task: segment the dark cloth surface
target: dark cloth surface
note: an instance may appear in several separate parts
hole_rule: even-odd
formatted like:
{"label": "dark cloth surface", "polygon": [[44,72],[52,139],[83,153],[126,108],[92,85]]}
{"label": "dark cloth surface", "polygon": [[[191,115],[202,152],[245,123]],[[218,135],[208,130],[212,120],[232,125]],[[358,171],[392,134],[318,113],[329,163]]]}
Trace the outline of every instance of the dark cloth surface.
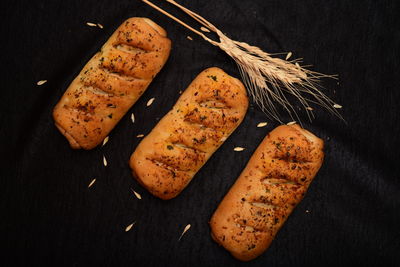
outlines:
{"label": "dark cloth surface", "polygon": [[[316,119],[311,123],[303,116],[304,127],[325,140],[325,161],[304,199],[293,212],[266,253],[250,263],[240,263],[211,239],[208,222],[218,204],[237,178],[263,137],[279,124],[265,117],[258,107],[252,104],[242,124],[198,173],[187,188],[175,200],[163,201],[152,196],[133,179],[127,161],[140,140],[135,135],[148,133],[171,107],[193,78],[205,68],[217,65],[233,76],[240,77],[236,65],[226,54],[140,1],[129,0],[79,1],[20,1],[1,2],[2,66],[0,118],[1,177],[0,181],[1,239],[4,249],[0,261],[2,266],[257,266],[400,266],[400,233],[399,119],[400,83],[399,72],[400,44],[399,23],[400,5],[398,1],[321,1],[315,0],[227,1],[179,1],[208,19],[231,38],[256,45],[271,53],[292,51],[295,57],[300,57],[316,71],[339,75],[339,82],[325,79],[326,94],[343,106],[341,112],[347,124],[315,106]],[[53,108],[69,84],[84,65],[124,20],[133,16],[149,17],[166,29],[174,45],[169,60],[143,96],[113,130],[107,145],[90,151],[72,150],[65,139],[54,126],[51,114]],[[190,18],[163,1],[153,1],[196,27]],[[104,29],[86,26],[86,22],[102,23]],[[190,230],[178,241],[179,236],[187,224],[191,224]],[[142,194],[142,200],[135,199],[130,187]],[[261,120],[270,122],[266,128],[255,127]],[[155,96],[154,104],[146,108],[146,101]],[[245,147],[244,152],[232,152],[235,146]],[[125,227],[135,221],[135,227],[125,233]],[[37,86],[36,81],[47,79],[47,84]],[[109,166],[103,167],[102,156],[107,158]],[[137,119],[133,125],[130,119],[132,111]],[[97,182],[88,190],[88,185],[95,177]]]}

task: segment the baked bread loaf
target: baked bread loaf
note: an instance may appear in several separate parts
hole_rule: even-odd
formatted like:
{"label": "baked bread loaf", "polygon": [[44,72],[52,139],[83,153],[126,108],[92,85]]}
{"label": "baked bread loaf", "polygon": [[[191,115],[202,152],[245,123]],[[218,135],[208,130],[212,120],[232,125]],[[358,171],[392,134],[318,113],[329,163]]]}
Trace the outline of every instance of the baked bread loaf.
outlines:
{"label": "baked bread loaf", "polygon": [[239,80],[230,76],[221,69],[214,67],[205,70],[198,75],[180,97],[172,109],[160,121],[150,133],[140,143],[130,158],[130,164],[134,177],[153,195],[162,199],[171,199],[178,195],[187,185],[198,171],[210,157],[238,126],[242,121],[248,108],[248,100],[245,88]]}
{"label": "baked bread loaf", "polygon": [[243,261],[248,261],[254,259],[266,250],[296,205],[300,202],[323,162],[323,141],[311,133],[296,125],[288,126],[284,125],[278,127],[268,134],[256,150],[238,179],[226,195],[213,215],[210,222],[212,238],[226,249],[236,258]]}
{"label": "baked bread loaf", "polygon": [[70,85],[54,109],[53,116],[56,126],[68,140],[73,149],[91,149],[100,144],[123,116],[144,92],[155,76],[161,70],[169,55],[171,47],[171,42],[168,38],[165,30],[149,19],[135,17],[127,20],[117,29],[103,46],[99,52],[94,55]]}

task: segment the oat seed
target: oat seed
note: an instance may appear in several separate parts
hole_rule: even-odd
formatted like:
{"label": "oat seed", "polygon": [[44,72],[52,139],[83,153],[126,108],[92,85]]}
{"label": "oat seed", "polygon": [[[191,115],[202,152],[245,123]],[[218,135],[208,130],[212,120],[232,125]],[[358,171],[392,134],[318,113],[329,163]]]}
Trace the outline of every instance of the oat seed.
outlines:
{"label": "oat seed", "polygon": [[289,52],[286,57],[285,60],[287,60],[292,56],[292,52]]}
{"label": "oat seed", "polygon": [[101,29],[103,29],[104,28],[102,24],[98,23],[97,22],[97,26]]}
{"label": "oat seed", "polygon": [[257,124],[258,129],[259,128],[264,127],[269,123],[265,122],[261,122]]}
{"label": "oat seed", "polygon": [[103,141],[102,147],[103,146],[108,142],[109,138],[108,136],[106,137],[105,138]]}
{"label": "oat seed", "polygon": [[288,123],[285,125],[289,125],[288,126],[296,124],[296,121],[293,121]]}
{"label": "oat seed", "polygon": [[246,148],[240,147],[236,147],[235,146],[234,151],[240,152],[238,151],[242,151]]}
{"label": "oat seed", "polygon": [[40,86],[46,83],[48,81],[46,80],[41,80],[37,82],[37,85]]}
{"label": "oat seed", "polygon": [[144,137],[144,134],[140,134],[135,137],[140,138]]}
{"label": "oat seed", "polygon": [[103,162],[104,166],[107,166],[107,161],[104,155],[103,156]]}
{"label": "oat seed", "polygon": [[131,115],[132,124],[133,123],[135,122],[135,117],[133,112]]}
{"label": "oat seed", "polygon": [[314,109],[312,107],[308,107],[305,109],[312,111]]}
{"label": "oat seed", "polygon": [[141,196],[141,195],[131,188],[131,190],[134,194],[136,197],[137,198],[140,200],[142,199]]}
{"label": "oat seed", "polygon": [[89,26],[93,27],[97,27],[97,24],[89,22],[85,23]]}
{"label": "oat seed", "polygon": [[132,227],[136,224],[136,221],[126,227],[125,229],[125,233],[126,232],[130,231]]}
{"label": "oat seed", "polygon": [[183,235],[190,229],[191,225],[189,224],[187,225],[186,226],[183,231],[178,240],[179,241],[180,241]]}
{"label": "oat seed", "polygon": [[149,99],[146,105],[147,106],[153,105],[152,104],[155,99],[156,98],[150,98],[152,99]]}
{"label": "oat seed", "polygon": [[89,189],[96,181],[96,179],[93,179],[88,186]]}
{"label": "oat seed", "polygon": [[190,36],[187,36],[187,39],[191,41],[194,39]]}
{"label": "oat seed", "polygon": [[337,109],[343,108],[342,107],[342,106],[338,104],[334,104],[333,107]]}

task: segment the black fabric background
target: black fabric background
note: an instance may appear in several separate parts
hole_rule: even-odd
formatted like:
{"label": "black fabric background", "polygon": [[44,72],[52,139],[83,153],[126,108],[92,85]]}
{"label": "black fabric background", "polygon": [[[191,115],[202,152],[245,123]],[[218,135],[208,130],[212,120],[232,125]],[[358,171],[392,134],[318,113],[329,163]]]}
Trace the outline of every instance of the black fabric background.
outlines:
{"label": "black fabric background", "polygon": [[[20,1],[1,2],[2,65],[0,119],[1,169],[0,191],[2,256],[0,262],[4,266],[258,266],[399,266],[400,232],[399,162],[399,71],[400,43],[399,22],[400,6],[398,1],[354,1],[282,0],[254,1],[226,0],[210,1],[200,0],[180,2],[207,18],[232,38],[256,45],[269,52],[291,51],[319,72],[339,75],[339,82],[327,80],[323,83],[328,95],[343,106],[342,113],[348,124],[316,107],[316,118],[311,124],[303,117],[305,127],[325,140],[327,158],[305,197],[292,214],[266,253],[250,263],[240,263],[210,239],[208,220],[225,194],[238,176],[262,138],[278,124],[270,120],[254,105],[250,107],[243,123],[215,154],[177,198],[169,201],[162,201],[151,196],[132,177],[127,163],[130,155],[139,142],[137,134],[147,134],[176,101],[180,93],[201,70],[215,65],[238,77],[238,71],[232,60],[221,51],[139,1],[131,0],[76,1]],[[110,140],[106,146],[87,151],[73,151],[53,124],[51,116],[52,109],[74,77],[122,21],[133,16],[149,17],[166,29],[174,44],[169,60],[143,96],[110,134]],[[176,9],[162,1],[153,1],[193,25],[199,26]],[[88,27],[85,22],[98,22],[104,25],[104,29]],[[193,226],[178,243],[182,230],[189,223]],[[141,193],[143,200],[136,200],[129,188]],[[268,120],[266,128],[256,128],[257,122]],[[241,153],[233,152],[234,146],[242,146],[247,149]],[[136,224],[129,233],[123,230],[134,220]],[[155,103],[146,109],[146,101],[155,96]],[[103,153],[109,161],[106,168],[102,163]],[[93,178],[98,179],[92,188],[86,188]],[[42,86],[37,86],[36,82],[43,79],[49,80]],[[137,117],[133,125],[130,117],[132,111]],[[187,35],[195,39],[189,42]]]}

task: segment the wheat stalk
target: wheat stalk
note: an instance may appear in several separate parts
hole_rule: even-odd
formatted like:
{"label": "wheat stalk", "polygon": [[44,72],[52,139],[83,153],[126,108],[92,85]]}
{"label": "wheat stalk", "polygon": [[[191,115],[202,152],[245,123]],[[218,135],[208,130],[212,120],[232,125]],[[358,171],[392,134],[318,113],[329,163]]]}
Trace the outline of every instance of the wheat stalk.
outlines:
{"label": "wheat stalk", "polygon": [[[266,114],[280,122],[280,114],[274,103],[279,104],[283,109],[287,111],[292,120],[296,119],[301,123],[300,119],[293,104],[288,100],[287,95],[292,95],[298,100],[306,112],[310,122],[314,117],[310,103],[316,104],[326,108],[330,112],[343,119],[339,112],[336,109],[337,104],[320,91],[321,86],[319,84],[321,78],[338,78],[334,75],[327,75],[309,70],[304,67],[299,65],[300,59],[286,60],[276,57],[264,51],[258,47],[230,39],[211,23],[199,15],[179,4],[173,0],[164,0],[179,8],[209,30],[217,34],[219,38],[219,42],[212,40],[200,31],[195,29],[179,19],[147,0],[141,0],[144,2],[182,25],[200,36],[205,40],[215,46],[217,46],[225,52],[236,62],[243,80],[253,100]],[[288,53],[287,59],[293,54]]]}

